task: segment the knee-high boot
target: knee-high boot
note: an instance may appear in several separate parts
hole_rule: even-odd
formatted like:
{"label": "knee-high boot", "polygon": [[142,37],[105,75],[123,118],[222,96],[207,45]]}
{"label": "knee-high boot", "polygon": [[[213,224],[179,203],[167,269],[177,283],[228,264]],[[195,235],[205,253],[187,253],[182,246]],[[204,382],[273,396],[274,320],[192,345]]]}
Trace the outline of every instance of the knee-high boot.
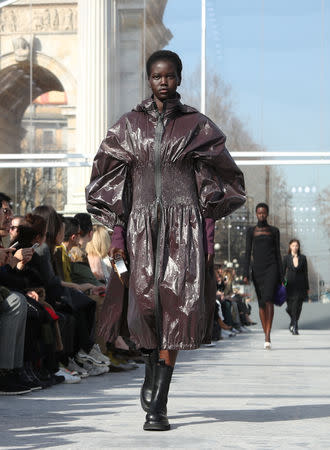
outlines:
{"label": "knee-high boot", "polygon": [[173,367],[165,365],[165,363],[162,359],[156,366],[154,385],[149,411],[146,416],[146,421],[143,428],[147,431],[165,431],[170,429],[170,425],[167,416],[167,399],[173,371]]}
{"label": "knee-high boot", "polygon": [[154,383],[156,368],[158,360],[158,351],[159,350],[155,349],[147,353],[143,353],[143,357],[145,364],[145,378],[140,393],[140,397],[141,405],[144,411],[148,412],[151,402]]}

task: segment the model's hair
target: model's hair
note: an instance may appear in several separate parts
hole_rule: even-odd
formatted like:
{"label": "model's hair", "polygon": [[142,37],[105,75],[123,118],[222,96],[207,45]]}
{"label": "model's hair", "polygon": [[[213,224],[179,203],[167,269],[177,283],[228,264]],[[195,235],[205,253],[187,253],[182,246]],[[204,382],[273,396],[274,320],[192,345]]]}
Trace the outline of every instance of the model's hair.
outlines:
{"label": "model's hair", "polygon": [[256,213],[257,211],[257,209],[260,208],[265,208],[267,212],[268,215],[269,211],[269,208],[267,204],[265,203],[258,203],[255,209]]}
{"label": "model's hair", "polygon": [[0,208],[2,207],[2,203],[5,202],[7,202],[10,206],[11,208],[12,206],[12,202],[10,197],[5,194],[1,192],[0,193]]}
{"label": "model's hair", "polygon": [[150,77],[151,73],[151,66],[156,62],[160,60],[164,60],[172,62],[175,65],[177,74],[180,79],[181,79],[182,67],[182,62],[179,56],[174,52],[167,50],[158,50],[150,55],[146,63],[146,70],[148,78]]}
{"label": "model's hair", "polygon": [[81,237],[83,237],[87,235],[93,228],[92,222],[90,214],[86,213],[77,213],[74,217],[78,222],[80,227],[80,231]]}
{"label": "model's hair", "polygon": [[46,205],[42,205],[37,207],[33,211],[33,213],[39,215],[44,218],[47,224],[46,242],[50,250],[52,255],[56,245],[56,238],[62,227],[62,219],[61,217],[52,206]]}
{"label": "model's hair", "polygon": [[291,244],[296,242],[298,245],[298,250],[297,254],[300,255],[300,241],[298,239],[294,238],[295,239],[291,239],[289,243],[288,250],[288,254],[291,254],[291,250],[290,248]]}
{"label": "model's hair", "polygon": [[30,245],[34,239],[38,236],[44,236],[46,232],[47,227],[47,223],[45,219],[39,215],[30,213],[25,216],[22,224],[18,226],[17,231],[18,234],[17,239],[21,244],[25,244]]}
{"label": "model's hair", "polygon": [[64,218],[65,227],[64,242],[68,242],[71,236],[75,234],[75,235],[78,234],[80,226],[78,220],[72,217],[68,217]]}
{"label": "model's hair", "polygon": [[95,225],[93,228],[94,231],[92,240],[86,244],[86,251],[88,255],[94,256],[98,256],[103,259],[107,256],[111,245],[111,242],[109,234],[105,227],[101,225]]}

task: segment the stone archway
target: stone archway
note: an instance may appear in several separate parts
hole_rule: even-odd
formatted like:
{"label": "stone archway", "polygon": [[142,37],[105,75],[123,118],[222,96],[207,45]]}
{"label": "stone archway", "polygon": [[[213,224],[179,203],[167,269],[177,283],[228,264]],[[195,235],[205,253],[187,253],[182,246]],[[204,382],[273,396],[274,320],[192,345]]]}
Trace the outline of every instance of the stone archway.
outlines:
{"label": "stone archway", "polygon": [[[26,130],[22,125],[22,119],[31,102],[44,93],[51,91],[56,91],[65,92],[71,110],[69,114],[65,114],[75,121],[76,91],[76,84],[74,79],[61,64],[52,58],[39,52],[34,53],[32,67],[29,61],[17,61],[16,55],[13,53],[5,55],[1,58],[0,85],[0,153],[21,153],[21,143],[26,134]],[[4,191],[14,197],[17,183],[17,177],[15,173],[15,169],[3,169],[1,172],[0,191]],[[69,105],[65,105],[66,111]]]}

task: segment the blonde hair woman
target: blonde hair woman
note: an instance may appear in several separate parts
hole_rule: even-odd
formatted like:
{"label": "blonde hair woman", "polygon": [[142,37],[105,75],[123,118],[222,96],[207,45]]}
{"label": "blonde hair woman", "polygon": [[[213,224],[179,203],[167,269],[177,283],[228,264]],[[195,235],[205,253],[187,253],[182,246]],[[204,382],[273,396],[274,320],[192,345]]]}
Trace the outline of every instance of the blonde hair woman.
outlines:
{"label": "blonde hair woman", "polygon": [[108,254],[110,249],[111,244],[111,240],[109,234],[107,230],[104,226],[100,225],[95,225],[93,228],[93,237],[91,241],[86,244],[86,250],[90,267],[93,273],[98,280],[103,280],[107,283],[109,276],[109,270],[107,265],[104,260],[104,259],[108,258]]}

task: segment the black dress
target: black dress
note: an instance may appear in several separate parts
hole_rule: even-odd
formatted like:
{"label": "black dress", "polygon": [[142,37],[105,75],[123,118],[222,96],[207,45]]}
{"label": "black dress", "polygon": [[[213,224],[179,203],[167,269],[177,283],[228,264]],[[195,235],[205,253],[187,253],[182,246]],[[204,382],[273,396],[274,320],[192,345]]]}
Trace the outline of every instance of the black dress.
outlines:
{"label": "black dress", "polygon": [[[278,228],[270,226],[266,223],[261,226],[257,226],[248,228],[246,238],[246,248],[244,276],[250,279],[250,265],[252,269],[252,278],[255,288],[258,300],[259,308],[264,308],[267,302],[274,302],[274,296],[278,285],[282,280],[282,265],[280,251],[280,234]],[[252,265],[251,262],[251,253],[252,255]]]}
{"label": "black dress", "polygon": [[296,268],[293,263],[293,256],[289,254],[283,258],[283,269],[285,277],[287,280],[287,311],[293,322],[298,321],[300,316],[303,302],[306,299],[309,288],[308,275],[307,260],[305,255],[298,255],[298,265]]}

